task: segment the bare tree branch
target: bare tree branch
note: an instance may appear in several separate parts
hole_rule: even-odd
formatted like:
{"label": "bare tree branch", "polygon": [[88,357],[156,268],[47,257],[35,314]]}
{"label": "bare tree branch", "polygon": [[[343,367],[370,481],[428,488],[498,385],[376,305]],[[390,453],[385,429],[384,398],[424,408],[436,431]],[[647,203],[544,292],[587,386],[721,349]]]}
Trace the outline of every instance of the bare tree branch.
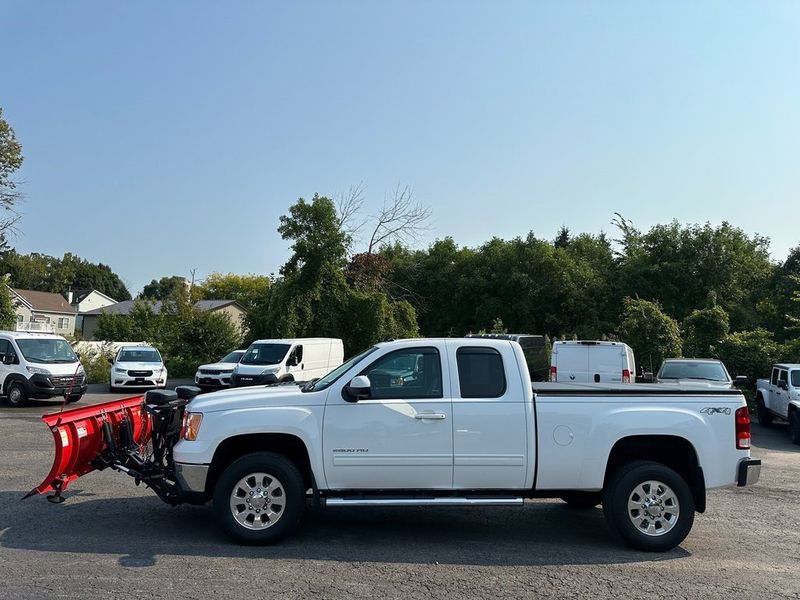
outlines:
{"label": "bare tree branch", "polygon": [[412,188],[408,186],[402,187],[398,184],[390,198],[385,199],[380,212],[372,217],[375,221],[369,241],[366,253],[371,254],[382,245],[394,241],[405,241],[418,239],[423,231],[429,228],[427,223],[431,214],[430,209],[418,201],[414,201]]}
{"label": "bare tree branch", "polygon": [[340,194],[336,202],[340,225],[343,231],[349,235],[351,239],[355,237],[360,230],[365,226],[368,219],[359,217],[364,201],[364,195],[365,187],[362,181],[356,185],[350,186],[347,192]]}

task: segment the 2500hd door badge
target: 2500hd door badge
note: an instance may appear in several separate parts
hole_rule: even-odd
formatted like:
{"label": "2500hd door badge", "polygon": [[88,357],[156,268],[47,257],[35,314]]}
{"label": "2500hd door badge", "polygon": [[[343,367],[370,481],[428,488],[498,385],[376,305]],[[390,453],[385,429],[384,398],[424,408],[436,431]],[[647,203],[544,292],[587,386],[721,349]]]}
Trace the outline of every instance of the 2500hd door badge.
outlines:
{"label": "2500hd door badge", "polygon": [[334,453],[365,453],[369,452],[369,448],[336,448],[331,451]]}

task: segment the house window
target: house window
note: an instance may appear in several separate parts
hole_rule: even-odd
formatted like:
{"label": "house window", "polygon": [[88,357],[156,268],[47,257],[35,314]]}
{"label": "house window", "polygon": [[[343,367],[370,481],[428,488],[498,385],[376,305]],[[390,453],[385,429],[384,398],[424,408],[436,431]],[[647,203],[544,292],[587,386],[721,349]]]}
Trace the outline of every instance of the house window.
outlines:
{"label": "house window", "polygon": [[22,324],[24,321],[24,315],[19,314],[15,316],[18,324]]}
{"label": "house window", "polygon": [[69,325],[69,318],[65,317],[60,317],[58,320],[58,328],[63,330],[64,329],[68,329]]}

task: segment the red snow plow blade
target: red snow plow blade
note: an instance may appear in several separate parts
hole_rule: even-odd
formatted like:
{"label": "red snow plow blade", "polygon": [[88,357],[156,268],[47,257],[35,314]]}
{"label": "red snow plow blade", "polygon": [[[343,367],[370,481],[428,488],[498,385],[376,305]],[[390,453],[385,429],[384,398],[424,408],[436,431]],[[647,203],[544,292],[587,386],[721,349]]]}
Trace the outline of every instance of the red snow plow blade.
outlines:
{"label": "red snow plow blade", "polygon": [[62,493],[72,481],[92,471],[114,465],[110,460],[119,454],[119,448],[142,450],[152,436],[152,416],[145,408],[143,395],[130,398],[106,402],[45,415],[41,418],[52,432],[55,445],[55,455],[52,468],[42,483],[27,494],[24,498],[53,491],[55,493],[47,498],[55,503],[63,501]]}

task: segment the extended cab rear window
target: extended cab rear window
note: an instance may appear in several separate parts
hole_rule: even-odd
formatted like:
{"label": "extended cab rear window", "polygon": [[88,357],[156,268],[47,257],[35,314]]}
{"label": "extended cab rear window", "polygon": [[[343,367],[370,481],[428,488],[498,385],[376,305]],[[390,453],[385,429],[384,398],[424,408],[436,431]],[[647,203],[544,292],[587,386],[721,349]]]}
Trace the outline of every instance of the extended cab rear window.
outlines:
{"label": "extended cab rear window", "polygon": [[498,351],[492,348],[476,347],[460,347],[456,354],[461,398],[498,398],[504,395],[506,390],[506,378],[502,358]]}

